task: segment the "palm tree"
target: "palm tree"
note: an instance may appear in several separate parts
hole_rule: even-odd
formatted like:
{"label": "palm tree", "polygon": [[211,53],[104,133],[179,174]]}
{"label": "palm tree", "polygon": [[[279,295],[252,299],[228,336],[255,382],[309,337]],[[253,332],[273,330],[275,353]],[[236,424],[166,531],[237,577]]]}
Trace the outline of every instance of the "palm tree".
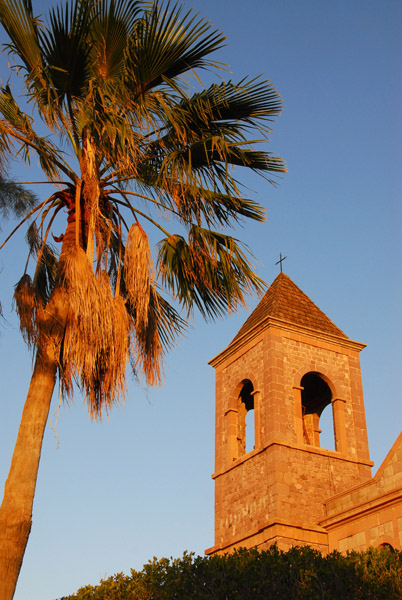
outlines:
{"label": "palm tree", "polygon": [[[32,507],[43,437],[56,378],[60,378],[63,396],[71,396],[75,384],[85,395],[91,417],[99,418],[125,393],[127,360],[149,385],[160,383],[163,356],[186,326],[186,320],[196,307],[207,318],[215,318],[241,305],[247,292],[261,291],[264,283],[254,274],[246,248],[224,231],[240,220],[264,221],[263,207],[241,195],[234,168],[247,167],[269,179],[285,170],[283,160],[255,147],[257,140],[248,139],[256,131],[263,142],[268,140],[270,120],[281,112],[281,98],[268,82],[257,79],[221,82],[192,93],[190,83],[197,70],[222,68],[209,56],[223,44],[224,37],[203,19],[177,6],[132,0],[73,0],[71,4],[51,9],[46,22],[34,15],[30,0],[0,0],[0,20],[9,37],[8,51],[16,60],[16,73],[23,76],[25,103],[19,105],[9,85],[0,89],[0,150],[3,163],[17,152],[27,160],[35,154],[48,181],[54,184],[53,193],[29,212],[19,225],[30,222],[27,234],[30,260],[14,292],[23,337],[35,353],[35,364],[0,511],[0,597],[6,600],[13,596],[31,526]],[[147,232],[150,227],[161,237],[153,254]],[[175,307],[166,300],[166,291],[174,295]]]}

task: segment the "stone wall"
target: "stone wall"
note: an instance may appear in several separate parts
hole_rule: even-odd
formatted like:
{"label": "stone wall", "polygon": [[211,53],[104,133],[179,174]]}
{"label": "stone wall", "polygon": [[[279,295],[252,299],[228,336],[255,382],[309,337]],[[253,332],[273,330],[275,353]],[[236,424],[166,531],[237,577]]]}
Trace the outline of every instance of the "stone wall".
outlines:
{"label": "stone wall", "polygon": [[402,549],[402,433],[401,433],[381,466],[372,480],[331,498],[325,502],[326,517],[320,524],[329,531],[329,550],[337,549],[343,552],[350,550],[362,550],[370,546],[377,546],[383,544],[388,544],[395,548]]}

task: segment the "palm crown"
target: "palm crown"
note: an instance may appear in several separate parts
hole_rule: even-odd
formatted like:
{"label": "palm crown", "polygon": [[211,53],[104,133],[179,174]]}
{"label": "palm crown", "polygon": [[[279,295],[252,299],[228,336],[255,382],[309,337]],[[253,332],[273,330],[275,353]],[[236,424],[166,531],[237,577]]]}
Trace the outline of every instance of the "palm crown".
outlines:
{"label": "palm crown", "polygon": [[[86,394],[92,416],[98,416],[125,391],[125,369],[129,357],[136,372],[143,374],[148,384],[160,381],[162,355],[185,326],[185,318],[197,307],[205,317],[214,318],[241,304],[247,291],[261,290],[263,283],[253,272],[245,247],[224,231],[241,219],[265,220],[262,206],[242,196],[235,175],[235,167],[247,167],[268,178],[285,170],[283,160],[256,148],[255,131],[262,142],[268,140],[270,120],[281,112],[280,97],[268,82],[257,79],[222,82],[192,94],[188,79],[199,69],[220,67],[209,56],[224,43],[224,37],[202,19],[175,6],[129,0],[80,0],[49,11],[47,24],[34,15],[30,0],[0,0],[0,19],[10,38],[9,50],[25,78],[24,83],[32,111],[30,116],[20,109],[8,85],[0,90],[0,141],[3,160],[17,150],[27,158],[35,152],[48,179],[57,184],[57,191],[31,211],[35,218],[28,235],[31,256],[36,260],[33,275],[24,274],[16,288],[15,296],[24,338],[39,351],[43,340],[43,324],[57,291],[64,293],[65,317],[59,355],[59,370],[64,392],[70,394],[75,379]],[[68,212],[65,233],[55,240],[62,243],[59,253],[49,237],[63,210]],[[161,234],[154,260],[147,233],[149,225]],[[34,123],[39,116],[50,132],[46,137]],[[167,290],[179,301],[174,308],[164,296]],[[184,317],[176,309],[184,309]]]}

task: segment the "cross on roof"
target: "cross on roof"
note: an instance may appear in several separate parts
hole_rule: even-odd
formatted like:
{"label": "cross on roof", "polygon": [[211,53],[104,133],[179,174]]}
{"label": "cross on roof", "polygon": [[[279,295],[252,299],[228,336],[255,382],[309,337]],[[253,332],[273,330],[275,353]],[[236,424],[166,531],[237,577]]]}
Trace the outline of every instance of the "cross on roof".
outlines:
{"label": "cross on roof", "polygon": [[280,270],[281,274],[283,272],[282,267],[282,262],[288,257],[282,257],[282,255],[280,252],[280,257],[279,261],[276,262],[275,265],[280,264]]}

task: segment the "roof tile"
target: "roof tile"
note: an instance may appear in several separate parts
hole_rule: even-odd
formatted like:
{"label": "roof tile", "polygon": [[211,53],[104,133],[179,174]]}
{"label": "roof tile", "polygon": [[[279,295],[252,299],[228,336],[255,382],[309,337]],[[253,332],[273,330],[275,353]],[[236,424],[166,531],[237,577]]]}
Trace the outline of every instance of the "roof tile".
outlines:
{"label": "roof tile", "polygon": [[285,273],[280,273],[273,282],[260,302],[248,318],[232,341],[232,343],[236,341],[241,337],[250,332],[263,321],[270,317],[300,326],[348,339],[346,335],[337,327]]}

